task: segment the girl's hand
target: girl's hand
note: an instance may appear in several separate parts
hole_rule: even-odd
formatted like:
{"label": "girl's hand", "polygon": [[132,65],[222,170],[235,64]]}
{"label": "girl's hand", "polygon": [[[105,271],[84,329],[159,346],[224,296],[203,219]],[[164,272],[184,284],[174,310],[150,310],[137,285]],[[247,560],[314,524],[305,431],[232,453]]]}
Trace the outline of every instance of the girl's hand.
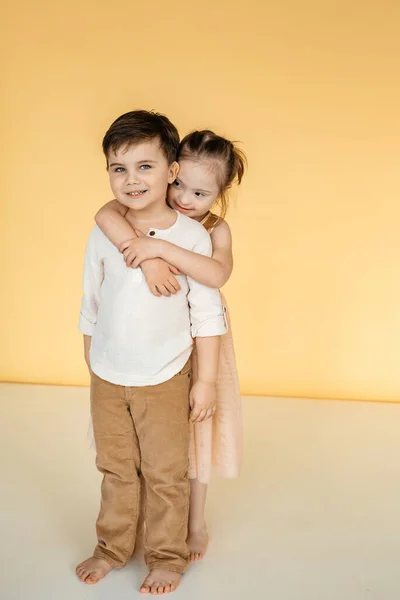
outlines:
{"label": "girl's hand", "polygon": [[214,415],[216,411],[216,384],[197,380],[191,389],[190,394],[190,409],[191,407],[190,420],[191,423],[199,423],[208,419]]}
{"label": "girl's hand", "polygon": [[141,267],[141,268],[151,292],[156,296],[169,296],[172,294],[176,294],[181,288],[177,280],[174,276],[174,274],[180,274],[179,271],[161,259],[154,259],[144,262]]}
{"label": "girl's hand", "polygon": [[161,258],[162,250],[162,244],[163,240],[153,239],[143,235],[141,232],[134,230],[138,237],[128,240],[123,244],[121,246],[120,251],[123,253],[125,262],[127,267],[138,268],[144,261],[157,258]]}

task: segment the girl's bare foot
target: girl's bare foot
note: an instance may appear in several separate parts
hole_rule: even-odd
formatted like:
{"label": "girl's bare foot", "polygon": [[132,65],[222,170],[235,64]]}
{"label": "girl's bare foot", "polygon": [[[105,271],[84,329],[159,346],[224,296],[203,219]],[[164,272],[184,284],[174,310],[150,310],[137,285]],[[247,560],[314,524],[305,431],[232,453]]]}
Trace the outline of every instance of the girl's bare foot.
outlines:
{"label": "girl's bare foot", "polygon": [[206,525],[204,524],[199,528],[191,528],[189,525],[189,531],[187,541],[189,552],[189,561],[195,561],[202,560],[204,557],[208,546],[209,538],[207,531]]}
{"label": "girl's bare foot", "polygon": [[160,595],[170,593],[176,590],[181,580],[181,574],[175,572],[163,570],[152,570],[146,578],[139,591],[144,594],[150,593],[154,595]]}
{"label": "girl's bare foot", "polygon": [[83,582],[87,584],[91,585],[95,584],[112,570],[112,567],[107,561],[93,557],[91,557],[83,562],[77,566],[76,571],[78,578]]}

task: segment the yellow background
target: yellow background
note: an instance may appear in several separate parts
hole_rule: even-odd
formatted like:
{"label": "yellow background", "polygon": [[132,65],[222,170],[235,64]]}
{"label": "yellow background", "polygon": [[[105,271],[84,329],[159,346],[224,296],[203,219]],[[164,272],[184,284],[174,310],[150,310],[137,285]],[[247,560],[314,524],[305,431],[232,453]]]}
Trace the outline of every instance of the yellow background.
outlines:
{"label": "yellow background", "polygon": [[53,2],[40,0],[9,4],[2,22],[1,166],[1,380],[85,385],[88,381],[77,326],[84,247],[97,208],[111,197],[101,151],[101,137],[112,120],[127,110],[144,107],[166,113],[184,134],[193,128],[210,128],[242,143],[249,160],[249,172],[228,216],[234,236],[235,272],[225,290],[232,313],[242,391],[251,394],[393,400],[400,399],[399,138],[400,6],[397,1],[270,0],[180,2],[84,1]]}

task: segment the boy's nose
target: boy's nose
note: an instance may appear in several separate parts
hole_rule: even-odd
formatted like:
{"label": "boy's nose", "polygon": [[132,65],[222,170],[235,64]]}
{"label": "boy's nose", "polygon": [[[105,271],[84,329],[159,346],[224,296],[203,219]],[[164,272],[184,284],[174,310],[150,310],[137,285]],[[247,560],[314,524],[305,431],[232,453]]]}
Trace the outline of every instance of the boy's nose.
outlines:
{"label": "boy's nose", "polygon": [[137,173],[132,173],[134,174],[128,174],[128,176],[127,181],[128,185],[135,185],[139,183],[140,181],[139,177]]}

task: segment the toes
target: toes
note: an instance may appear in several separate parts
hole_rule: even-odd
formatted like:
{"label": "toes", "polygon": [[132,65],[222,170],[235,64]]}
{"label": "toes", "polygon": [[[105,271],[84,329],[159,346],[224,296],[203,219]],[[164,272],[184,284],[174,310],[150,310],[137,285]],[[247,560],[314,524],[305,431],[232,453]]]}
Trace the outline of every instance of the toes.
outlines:
{"label": "toes", "polygon": [[85,581],[89,574],[85,569],[81,569],[78,574],[78,578],[82,581]]}
{"label": "toes", "polygon": [[157,588],[156,595],[161,595],[169,593],[171,593],[173,587],[171,583],[165,583],[163,584],[156,584],[156,590]]}
{"label": "toes", "polygon": [[144,583],[141,587],[140,589],[140,593],[146,594],[150,593],[150,586],[148,584]]}
{"label": "toes", "polygon": [[149,593],[153,595],[161,595],[168,594],[174,591],[178,586],[178,581],[173,581],[174,578],[169,579],[169,577],[164,580],[164,574],[159,573],[158,575],[154,574],[153,573],[154,579],[150,576],[145,580],[140,589],[140,593]]}
{"label": "toes", "polygon": [[191,552],[189,555],[189,560],[192,562],[202,560],[204,557],[204,553],[200,552]]}

